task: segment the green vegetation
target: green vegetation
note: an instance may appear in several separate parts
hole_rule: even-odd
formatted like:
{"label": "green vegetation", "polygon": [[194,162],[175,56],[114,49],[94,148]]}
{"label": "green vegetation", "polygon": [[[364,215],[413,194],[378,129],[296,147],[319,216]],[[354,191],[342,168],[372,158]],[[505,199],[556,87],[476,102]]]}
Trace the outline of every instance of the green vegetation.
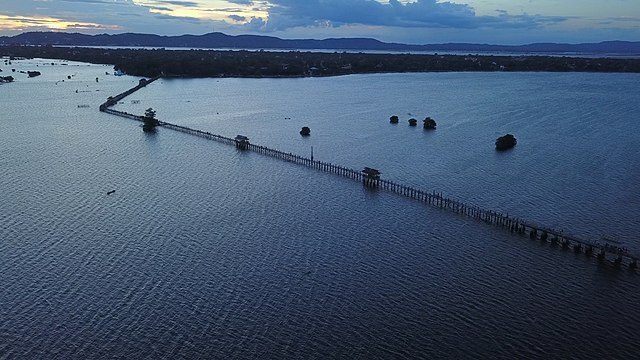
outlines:
{"label": "green vegetation", "polygon": [[424,129],[431,130],[435,130],[437,125],[435,121],[435,120],[430,117],[426,117],[424,121],[423,119],[424,127]]}
{"label": "green vegetation", "polygon": [[515,137],[511,134],[507,134],[498,138],[497,138],[495,142],[496,150],[501,151],[509,149],[514,147],[517,143],[517,141]]}
{"label": "green vegetation", "polygon": [[156,113],[152,108],[148,108],[145,112],[144,119],[143,131],[147,132],[151,132],[155,131],[156,125],[157,127],[159,123],[156,117]]}
{"label": "green vegetation", "polygon": [[184,77],[283,77],[328,76],[365,73],[404,72],[483,71],[520,71],[581,72],[640,72],[640,59],[583,58],[534,56],[496,56],[396,54],[351,53],[341,52],[325,53],[292,51],[286,52],[194,50],[74,48],[43,46],[0,46],[0,56],[59,59],[93,63],[112,64],[117,69],[134,76],[154,77],[158,75]]}

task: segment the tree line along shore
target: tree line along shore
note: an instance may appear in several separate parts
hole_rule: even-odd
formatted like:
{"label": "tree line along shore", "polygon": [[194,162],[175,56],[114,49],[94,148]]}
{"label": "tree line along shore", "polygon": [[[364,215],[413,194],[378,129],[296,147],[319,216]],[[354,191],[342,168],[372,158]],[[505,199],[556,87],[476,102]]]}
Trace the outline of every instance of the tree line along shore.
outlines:
{"label": "tree line along shore", "polygon": [[40,46],[0,46],[0,56],[7,57],[56,59],[101,64],[109,64],[129,75],[151,77],[159,75],[181,77],[285,77],[330,76],[373,73],[432,72],[506,71],[511,72],[611,72],[640,73],[640,59],[559,57],[545,56],[444,55],[355,53],[338,52],[264,51],[231,50],[227,51],[211,50],[120,49]]}

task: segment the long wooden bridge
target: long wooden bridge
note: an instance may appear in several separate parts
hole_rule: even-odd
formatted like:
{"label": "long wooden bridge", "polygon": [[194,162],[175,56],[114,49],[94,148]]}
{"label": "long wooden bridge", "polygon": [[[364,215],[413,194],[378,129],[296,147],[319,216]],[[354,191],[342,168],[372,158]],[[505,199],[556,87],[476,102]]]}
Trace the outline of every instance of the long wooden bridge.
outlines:
{"label": "long wooden bridge", "polygon": [[[361,182],[366,186],[392,192],[419,201],[423,203],[486,223],[490,225],[501,227],[513,233],[520,234],[534,240],[549,242],[567,250],[571,249],[577,253],[583,253],[588,257],[594,256],[601,262],[607,262],[619,267],[626,266],[631,270],[637,269],[639,256],[622,247],[616,242],[603,240],[599,241],[591,241],[567,234],[563,231],[547,227],[493,210],[488,210],[454,199],[446,197],[441,193],[419,189],[381,178],[379,170],[366,167],[362,170],[356,170],[339,165],[313,159],[290,153],[250,143],[247,137],[239,135],[235,138],[231,138],[158,120],[158,125],[169,129],[234,146],[243,151],[250,151],[300,165],[352,179]],[[158,79],[157,77],[148,80],[142,79],[137,86],[113,97],[109,97],[107,101],[100,106],[100,111],[138,121],[144,122],[145,117],[116,110],[110,108],[129,95]]]}

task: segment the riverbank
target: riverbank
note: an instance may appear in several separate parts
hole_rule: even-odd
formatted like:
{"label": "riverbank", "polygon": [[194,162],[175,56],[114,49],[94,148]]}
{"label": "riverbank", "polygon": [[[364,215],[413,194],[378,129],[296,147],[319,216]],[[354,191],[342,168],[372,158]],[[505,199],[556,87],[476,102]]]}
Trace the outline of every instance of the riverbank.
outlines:
{"label": "riverbank", "polygon": [[56,47],[0,46],[0,56],[57,59],[85,62],[97,64],[109,64],[129,75],[151,77],[159,75],[192,78],[221,77],[249,77],[253,78],[270,77],[312,77],[380,73],[432,72],[609,72],[640,73],[640,59],[585,58],[534,56],[431,55],[411,54],[331,53],[307,52],[292,51],[288,52],[248,51],[137,49],[109,49]]}

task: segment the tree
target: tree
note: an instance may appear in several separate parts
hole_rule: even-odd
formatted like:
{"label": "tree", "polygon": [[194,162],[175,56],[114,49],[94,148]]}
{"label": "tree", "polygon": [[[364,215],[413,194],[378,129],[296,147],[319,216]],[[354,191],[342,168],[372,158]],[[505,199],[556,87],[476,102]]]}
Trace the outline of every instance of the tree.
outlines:
{"label": "tree", "polygon": [[390,123],[395,124],[396,124],[400,121],[399,120],[398,116],[394,115],[390,117]]}
{"label": "tree", "polygon": [[159,124],[158,120],[156,118],[156,113],[152,108],[148,108],[145,112],[145,114],[143,120],[144,120],[143,131],[147,132],[151,132],[155,131],[155,127]]}
{"label": "tree", "polygon": [[437,124],[436,124],[435,120],[430,117],[426,117],[424,121],[424,129],[431,130],[437,129],[436,128]]}
{"label": "tree", "polygon": [[417,124],[417,120],[414,118],[412,118],[408,120],[409,124],[409,126],[416,126]]}
{"label": "tree", "polygon": [[501,151],[509,149],[513,147],[517,144],[517,141],[515,137],[511,134],[507,134],[498,138],[497,138],[495,142],[496,150]]}

